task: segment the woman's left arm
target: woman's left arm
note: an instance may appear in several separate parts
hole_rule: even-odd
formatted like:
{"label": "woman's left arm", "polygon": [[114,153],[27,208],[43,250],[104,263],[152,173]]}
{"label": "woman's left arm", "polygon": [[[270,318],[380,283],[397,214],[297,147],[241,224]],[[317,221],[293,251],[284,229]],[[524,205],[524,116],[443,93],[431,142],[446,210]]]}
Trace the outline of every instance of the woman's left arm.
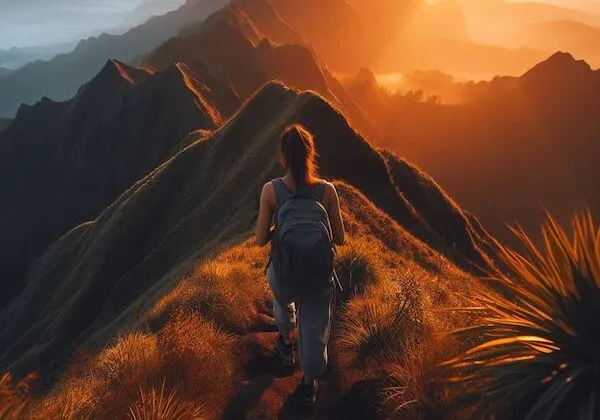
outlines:
{"label": "woman's left arm", "polygon": [[271,196],[274,192],[270,182],[263,186],[260,199],[260,203],[259,214],[257,222],[255,234],[256,238],[256,243],[261,247],[266,245],[270,239],[270,233],[273,215],[273,210]]}

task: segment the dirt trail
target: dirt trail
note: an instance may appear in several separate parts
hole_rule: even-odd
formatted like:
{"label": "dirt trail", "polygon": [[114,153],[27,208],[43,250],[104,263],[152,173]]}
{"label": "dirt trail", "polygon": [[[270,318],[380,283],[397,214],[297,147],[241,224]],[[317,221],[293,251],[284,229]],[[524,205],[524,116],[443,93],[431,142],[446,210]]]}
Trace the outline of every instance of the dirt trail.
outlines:
{"label": "dirt trail", "polygon": [[331,418],[331,401],[335,400],[332,396],[329,387],[333,381],[327,375],[320,384],[320,390],[317,405],[313,410],[302,409],[298,403],[297,387],[301,380],[301,372],[298,366],[294,369],[281,366],[273,351],[273,345],[277,333],[271,330],[251,333],[244,337],[245,344],[241,348],[246,353],[245,376],[243,385],[233,396],[226,407],[222,418],[226,420],[241,419],[277,419],[290,420],[323,419]]}

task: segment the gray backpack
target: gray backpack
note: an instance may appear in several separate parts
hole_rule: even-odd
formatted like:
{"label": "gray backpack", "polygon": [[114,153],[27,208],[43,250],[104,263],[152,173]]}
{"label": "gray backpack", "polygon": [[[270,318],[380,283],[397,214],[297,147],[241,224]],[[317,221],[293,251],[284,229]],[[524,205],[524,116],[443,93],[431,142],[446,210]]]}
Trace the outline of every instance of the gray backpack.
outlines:
{"label": "gray backpack", "polygon": [[332,239],[332,231],[327,211],[321,203],[325,189],[325,182],[305,190],[300,190],[295,193],[290,190],[281,179],[275,179],[273,183],[277,198],[277,209],[275,215],[275,227],[271,240],[271,257],[275,278],[279,286],[277,300],[283,304],[287,304],[301,297],[322,292],[333,284],[334,268],[334,245]]}

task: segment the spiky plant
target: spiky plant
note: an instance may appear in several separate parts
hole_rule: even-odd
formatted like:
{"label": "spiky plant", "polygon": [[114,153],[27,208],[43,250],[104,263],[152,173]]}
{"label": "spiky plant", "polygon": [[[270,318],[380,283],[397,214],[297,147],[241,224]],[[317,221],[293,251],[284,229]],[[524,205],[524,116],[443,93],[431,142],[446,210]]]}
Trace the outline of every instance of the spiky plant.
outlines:
{"label": "spiky plant", "polygon": [[543,229],[544,247],[538,248],[522,229],[513,230],[526,249],[523,254],[500,245],[501,259],[508,268],[508,274],[499,273],[495,276],[504,292],[482,294],[477,299],[486,313],[478,325],[458,332],[459,336],[479,339],[479,344],[446,364],[460,372],[456,379],[469,384],[485,418],[493,413],[500,418],[551,419],[600,419],[600,231],[589,213],[574,218],[572,239],[550,215]]}

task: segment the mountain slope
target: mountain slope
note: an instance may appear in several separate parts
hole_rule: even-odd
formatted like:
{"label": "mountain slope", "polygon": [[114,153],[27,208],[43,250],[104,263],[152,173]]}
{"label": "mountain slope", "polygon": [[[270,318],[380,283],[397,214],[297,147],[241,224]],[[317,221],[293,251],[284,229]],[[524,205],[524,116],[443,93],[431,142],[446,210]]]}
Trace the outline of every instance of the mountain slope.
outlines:
{"label": "mountain slope", "polygon": [[[521,45],[525,45],[546,51],[568,51],[574,55],[586,60],[591,65],[595,67],[600,67],[600,54],[597,47],[600,42],[600,26],[591,26],[578,22],[566,20],[561,20],[557,21],[553,21],[534,23],[528,24],[516,32],[514,43]],[[598,24],[600,25],[600,18]]]}
{"label": "mountain slope", "polygon": [[394,150],[428,172],[461,204],[477,215],[496,237],[509,241],[512,237],[504,223],[519,223],[530,232],[536,232],[546,206],[562,223],[568,223],[573,211],[590,207],[595,214],[600,214],[600,205],[597,192],[599,175],[596,162],[600,149],[597,139],[600,134],[600,98],[592,93],[600,90],[600,72],[592,70],[587,63],[575,60],[569,53],[558,53],[518,77],[499,77],[488,83],[471,83],[462,87],[466,103],[454,105],[441,105],[381,94],[375,86],[349,90],[358,102],[374,120],[388,139],[383,145]]}
{"label": "mountain slope", "polygon": [[[180,36],[167,41],[144,59],[144,64],[153,68],[162,69],[177,62],[183,62],[221,87],[223,101],[219,103],[219,108],[226,115],[230,115],[238,109],[241,104],[265,83],[271,80],[280,80],[292,87],[303,90],[312,90],[324,96],[349,117],[354,127],[370,134],[377,132],[340,83],[319,61],[307,46],[301,43],[279,44],[285,42],[297,42],[299,38],[265,0],[242,0],[209,16],[203,24],[187,28]],[[226,49],[222,48],[223,43],[227,45]]]}
{"label": "mountain slope", "polygon": [[[190,130],[212,130],[233,113],[268,80],[281,80],[292,87],[319,92],[348,114],[357,127],[368,127],[360,110],[332,75],[319,67],[310,51],[299,45],[274,45],[263,39],[256,46],[243,35],[237,25],[232,25],[226,14],[219,11],[199,33],[170,40],[149,56],[145,62],[161,71],[151,78],[152,70],[129,67],[114,60],[70,101],[58,104],[46,99],[32,107],[23,106],[9,129],[0,135],[1,169],[5,181],[0,183],[0,193],[17,197],[0,212],[0,225],[7,232],[0,240],[1,283],[10,285],[0,300],[0,307],[20,289],[28,265],[61,235],[74,226],[95,216],[112,200],[181,146]],[[264,3],[252,0],[237,6],[258,8],[267,16],[274,17]],[[219,48],[220,42],[227,42],[228,49]],[[258,21],[252,25],[264,33]]]}
{"label": "mountain slope", "polygon": [[71,101],[58,103],[45,99],[31,107],[23,105],[10,127],[0,134],[0,195],[9,198],[0,212],[0,228],[3,234],[0,240],[0,277],[3,291],[0,306],[4,305],[21,287],[27,265],[61,235],[79,223],[96,217],[105,207],[138,179],[148,173],[159,163],[185,145],[186,136],[192,130],[217,128],[221,117],[211,104],[210,93],[206,94],[194,81],[193,73],[183,65],[173,65],[160,74],[153,75],[147,71],[128,67],[116,61],[110,61],[96,77],[81,89]]}
{"label": "mountain slope", "polygon": [[204,19],[210,14],[224,5],[228,0],[190,0],[182,7],[163,16],[156,17],[122,35],[102,35],[82,41],[77,46],[71,53],[59,55],[48,61],[39,61],[25,65],[24,67],[0,79],[0,117],[12,117],[21,103],[33,103],[45,96],[57,101],[66,100],[73,96],[81,84],[85,83],[97,73],[108,59],[115,59],[125,62],[131,62],[140,55],[149,52],[166,40],[176,35],[180,29]]}
{"label": "mountain slope", "polygon": [[[469,267],[471,259],[483,266],[487,258],[475,241],[463,243],[445,234],[437,234],[432,228],[435,224],[430,213],[419,214],[403,197],[404,178],[398,174],[395,183],[391,180],[385,159],[351,129],[344,118],[325,101],[311,93],[297,93],[278,84],[269,84],[262,89],[238,114],[210,137],[199,139],[167,161],[124,193],[95,220],[75,228],[50,247],[29,275],[26,290],[0,314],[0,322],[7,327],[0,332],[0,348],[6,349],[0,357],[0,367],[20,375],[32,369],[41,369],[46,374],[57,373],[78,345],[84,343],[101,345],[112,337],[117,328],[125,326],[145,311],[178,279],[185,273],[191,262],[213,253],[215,249],[247,236],[257,212],[258,194],[263,183],[280,172],[277,157],[277,138],[283,127],[296,122],[304,123],[316,135],[320,166],[325,177],[346,181],[403,226],[404,239],[382,234],[394,248],[402,251],[407,257],[416,256],[425,263],[435,248]],[[416,189],[409,195],[422,194],[422,199],[434,206],[438,199],[430,200],[431,194]],[[422,237],[429,246],[414,237]]]}

